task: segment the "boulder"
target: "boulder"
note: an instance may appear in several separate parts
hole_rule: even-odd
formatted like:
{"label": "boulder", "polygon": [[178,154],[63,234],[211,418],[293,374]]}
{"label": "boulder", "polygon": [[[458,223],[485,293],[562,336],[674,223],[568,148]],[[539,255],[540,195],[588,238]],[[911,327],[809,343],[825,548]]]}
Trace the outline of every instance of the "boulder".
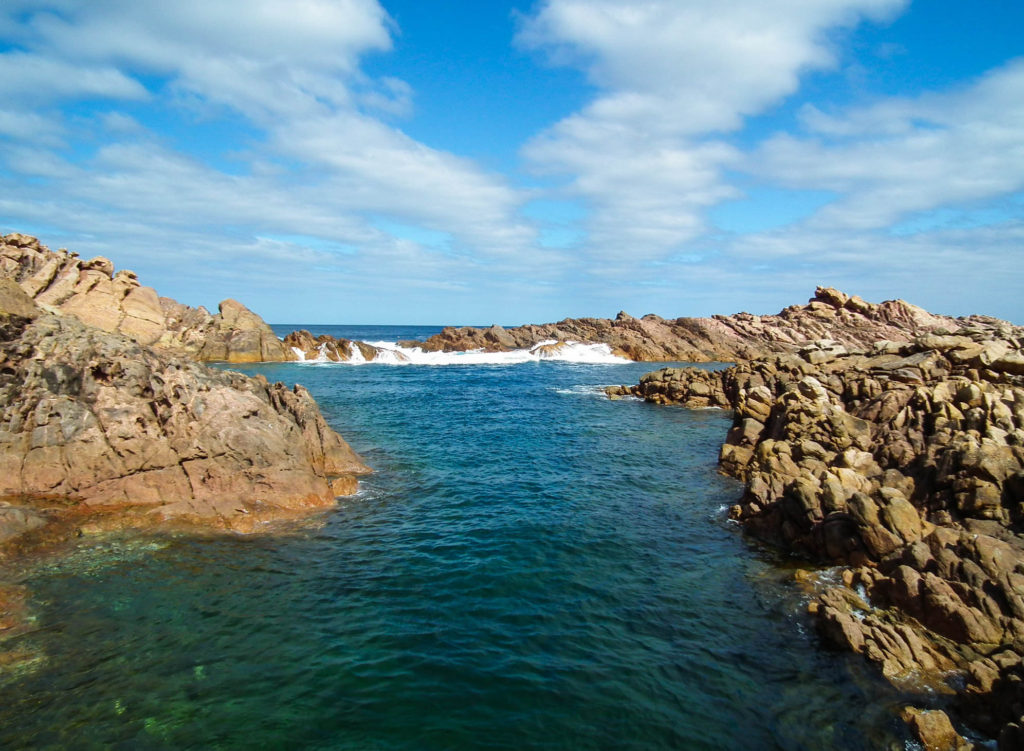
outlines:
{"label": "boulder", "polygon": [[104,513],[130,508],[149,523],[171,520],[246,531],[263,522],[331,506],[342,489],[351,489],[355,477],[370,470],[326,422],[306,390],[209,368],[176,355],[143,346],[130,338],[89,327],[73,317],[44,314],[24,323],[19,331],[7,327],[0,353],[0,500],[13,504],[4,511],[6,528],[36,525],[33,509],[72,506],[81,512]]}

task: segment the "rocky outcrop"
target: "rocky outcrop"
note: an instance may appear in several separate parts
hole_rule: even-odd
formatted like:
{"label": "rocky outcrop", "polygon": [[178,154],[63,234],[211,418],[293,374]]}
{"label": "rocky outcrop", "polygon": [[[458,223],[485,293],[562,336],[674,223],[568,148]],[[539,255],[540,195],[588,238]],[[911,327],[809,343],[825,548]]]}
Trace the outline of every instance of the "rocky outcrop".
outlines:
{"label": "rocky outcrop", "polygon": [[307,390],[207,367],[185,358],[85,324],[74,316],[43,312],[10,280],[0,280],[0,489],[0,538],[32,535],[50,525],[83,525],[102,520],[119,525],[186,523],[248,532],[263,523],[331,506],[340,492],[354,492],[355,476],[370,471],[339,435],[327,425]]}
{"label": "rocky outcrop", "polygon": [[812,609],[825,642],[867,656],[893,680],[913,679],[960,691],[957,705],[976,728],[1005,737],[1010,749],[1024,726],[1024,540],[1024,352],[1024,330],[987,319],[974,319],[975,325],[917,337],[906,343],[882,341],[862,350],[829,340],[808,344],[794,354],[755,359],[723,370],[667,369],[646,375],[637,386],[610,389],[611,396],[633,395],[658,403],[733,408],[735,420],[720,454],[721,469],[746,481],[746,492],[730,514],[757,536],[812,560],[847,565],[841,586],[824,586]]}
{"label": "rocky outcrop", "polygon": [[83,260],[68,250],[52,251],[32,237],[14,233],[0,239],[0,276],[12,279],[40,306],[48,310],[72,315],[85,323],[108,332],[126,335],[144,345],[177,349],[201,361],[224,361],[234,363],[295,360],[295,356],[260,317],[234,300],[223,300],[216,315],[211,315],[204,307],[191,308],[168,298],[160,298],[154,289],[140,285],[135,273],[126,269],[115,272],[113,263],[104,257]]}
{"label": "rocky outcrop", "polygon": [[[325,334],[314,337],[308,330],[300,330],[286,335],[283,343],[299,357],[306,361],[354,362],[373,361],[380,353],[379,349],[364,342],[335,337]],[[397,360],[404,357],[401,352],[392,352],[391,356]]]}
{"label": "rocky outcrop", "polygon": [[963,326],[989,323],[994,319],[974,318],[964,320],[935,315],[901,300],[873,304],[830,288],[819,288],[806,306],[790,306],[776,315],[758,316],[747,313],[707,318],[664,319],[654,315],[635,318],[621,311],[614,320],[592,318],[566,319],[558,323],[505,328],[496,325],[488,328],[449,328],[423,342],[405,343],[429,351],[461,351],[479,349],[498,351],[529,348],[548,340],[609,344],[614,354],[638,361],[732,362],[773,354],[794,352],[812,342],[826,338],[836,340],[839,346],[863,347],[879,340],[907,341],[915,336],[938,329],[956,330]]}

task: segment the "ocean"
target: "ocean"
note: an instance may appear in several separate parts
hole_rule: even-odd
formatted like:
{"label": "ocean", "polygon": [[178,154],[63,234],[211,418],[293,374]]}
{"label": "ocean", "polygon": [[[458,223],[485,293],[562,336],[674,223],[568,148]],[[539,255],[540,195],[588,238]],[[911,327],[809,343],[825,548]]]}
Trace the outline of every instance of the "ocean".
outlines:
{"label": "ocean", "polygon": [[[858,659],[821,650],[804,614],[807,596],[793,580],[794,563],[748,540],[724,512],[743,487],[716,471],[717,451],[731,422],[728,412],[653,406],[636,400],[607,400],[600,386],[634,382],[654,366],[577,353],[574,360],[516,358],[484,363],[452,357],[444,364],[262,364],[233,368],[310,388],[328,420],[377,471],[337,508],[275,536],[115,535],[79,538],[63,555],[41,559],[23,572],[37,626],[15,644],[32,660],[0,675],[0,748],[237,749],[860,749],[905,748],[906,737],[893,711],[905,699]],[[316,332],[376,341],[422,338],[440,327],[307,327]]]}

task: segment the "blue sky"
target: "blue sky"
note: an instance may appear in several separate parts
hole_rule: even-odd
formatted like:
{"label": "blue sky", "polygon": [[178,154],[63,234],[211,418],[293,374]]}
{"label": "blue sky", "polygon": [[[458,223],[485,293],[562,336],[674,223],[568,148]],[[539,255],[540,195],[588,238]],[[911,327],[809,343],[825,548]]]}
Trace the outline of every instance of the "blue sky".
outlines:
{"label": "blue sky", "polygon": [[273,323],[524,323],[626,311],[671,316],[738,312],[768,313],[807,299],[821,283],[876,301],[898,297],[948,315],[984,313],[1024,323],[1024,5],[1016,0],[817,0],[424,2],[415,0],[185,0],[143,4],[130,0],[6,0],[0,8],[0,230],[36,233],[46,244],[110,258],[167,296],[213,308],[225,296],[240,299]]}

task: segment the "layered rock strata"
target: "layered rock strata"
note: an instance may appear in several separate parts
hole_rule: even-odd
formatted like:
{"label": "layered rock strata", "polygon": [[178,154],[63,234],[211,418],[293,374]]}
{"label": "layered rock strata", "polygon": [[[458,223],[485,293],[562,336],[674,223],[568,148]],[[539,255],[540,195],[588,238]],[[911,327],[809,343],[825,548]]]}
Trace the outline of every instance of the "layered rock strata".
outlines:
{"label": "layered rock strata", "polygon": [[463,351],[468,350],[505,351],[528,348],[549,340],[609,344],[614,354],[638,361],[732,362],[777,353],[793,352],[811,342],[826,338],[837,340],[843,346],[863,347],[879,340],[907,341],[913,337],[937,329],[956,330],[962,326],[988,322],[992,319],[960,320],[933,314],[901,300],[873,304],[830,288],[818,288],[813,299],[806,306],[792,306],[775,315],[759,316],[745,313],[707,318],[664,319],[654,315],[635,318],[621,311],[614,320],[593,318],[567,319],[557,323],[506,328],[497,325],[486,328],[448,328],[423,342],[408,342],[408,346],[420,346],[426,351]]}
{"label": "layered rock strata", "polygon": [[644,376],[638,386],[609,389],[612,396],[628,394],[659,403],[734,409],[734,421],[720,455],[721,469],[746,481],[746,492],[730,514],[755,535],[813,560],[843,564],[842,585],[824,587],[811,609],[825,642],[864,655],[892,679],[921,681],[959,692],[956,705],[973,726],[1000,738],[1000,748],[1024,748],[1024,537],[1020,536],[1024,515],[1024,330],[987,319],[975,319],[975,325],[913,338],[910,342],[879,341],[869,348],[852,348],[833,340],[809,344],[796,353],[756,359],[722,370],[666,369]]}
{"label": "layered rock strata", "polygon": [[72,518],[84,521],[115,516],[120,524],[191,523],[246,532],[265,522],[333,505],[338,494],[354,490],[355,476],[370,471],[347,444],[325,421],[308,391],[205,366],[85,324],[73,316],[42,312],[11,280],[0,280],[0,502],[0,538],[8,538]]}
{"label": "layered rock strata", "polygon": [[127,270],[114,271],[114,264],[103,256],[84,261],[68,250],[52,251],[32,237],[13,233],[0,239],[0,276],[12,279],[40,306],[48,310],[73,315],[85,323],[108,332],[126,335],[145,345],[177,349],[200,361],[224,361],[233,363],[295,360],[294,355],[259,316],[232,299],[222,301],[215,316],[202,307],[193,308],[157,295],[154,289],[141,285],[135,273]]}

